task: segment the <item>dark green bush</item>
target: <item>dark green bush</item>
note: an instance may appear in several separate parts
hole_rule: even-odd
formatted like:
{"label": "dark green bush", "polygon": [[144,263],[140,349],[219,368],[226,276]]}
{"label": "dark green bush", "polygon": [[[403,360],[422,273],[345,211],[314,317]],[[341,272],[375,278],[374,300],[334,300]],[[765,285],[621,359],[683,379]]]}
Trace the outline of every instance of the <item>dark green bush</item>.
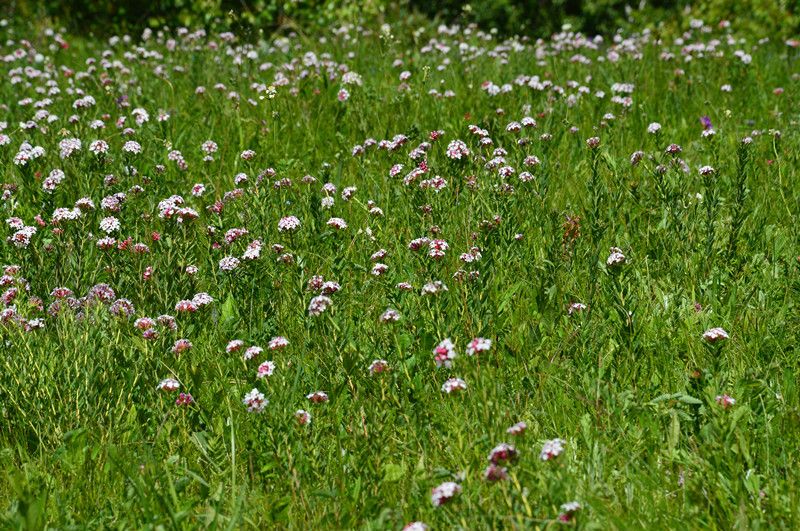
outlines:
{"label": "dark green bush", "polygon": [[70,31],[105,33],[140,30],[145,27],[179,26],[237,30],[245,35],[254,30],[272,31],[284,28],[309,30],[334,23],[368,21],[382,18],[386,14],[397,16],[403,12],[416,12],[443,22],[474,23],[485,29],[495,28],[502,34],[520,34],[546,36],[558,31],[567,23],[571,28],[590,34],[610,34],[619,28],[628,29],[661,26],[666,30],[679,31],[687,27],[691,18],[701,18],[711,25],[727,19],[739,29],[754,35],[784,38],[795,35],[800,27],[797,0],[703,0],[691,3],[687,0],[484,0],[466,2],[455,0],[403,0],[391,2],[387,0],[153,0],[145,2],[141,0],[15,0],[0,7],[0,14],[20,20],[56,20]]}
{"label": "dark green bush", "polygon": [[693,2],[686,0],[643,0],[639,2],[628,0],[477,0],[470,2],[447,0],[432,2],[424,0],[409,0],[411,7],[428,15],[452,21],[474,22],[483,27],[494,28],[505,34],[522,33],[533,35],[549,35],[560,30],[564,24],[588,34],[611,34],[619,28],[636,30],[647,26],[663,25],[667,29],[678,31],[686,28],[692,18],[699,18],[710,24],[716,24],[723,20],[729,20],[739,29],[757,36],[785,37],[796,34],[800,28],[799,3],[795,0],[704,0]]}
{"label": "dark green bush", "polygon": [[[432,16],[440,16],[446,19],[470,21],[484,27],[494,27],[503,33],[523,33],[535,35],[548,35],[561,30],[563,24],[569,24],[575,29],[590,33],[609,33],[627,24],[631,16],[635,11],[627,8],[629,2],[622,0],[480,0],[467,3],[451,0],[430,3],[420,0],[411,0],[411,6]],[[656,0],[647,4],[647,8],[637,11],[646,12],[651,19],[662,18],[665,11],[673,12],[681,7],[686,2],[663,0]]]}
{"label": "dark green bush", "polygon": [[19,0],[0,7],[0,12],[6,16],[22,20],[39,19],[55,19],[73,33],[91,31],[104,34],[120,31],[131,31],[166,26],[204,27],[216,29],[260,29],[271,31],[283,27],[298,28],[310,28],[328,25],[335,22],[348,22],[380,15],[388,2],[384,0],[149,0]]}
{"label": "dark green bush", "polygon": [[779,37],[784,38],[796,35],[800,28],[800,3],[796,0],[706,0],[695,4],[692,15],[710,22],[714,21],[727,20],[735,24],[739,30],[765,37]]}

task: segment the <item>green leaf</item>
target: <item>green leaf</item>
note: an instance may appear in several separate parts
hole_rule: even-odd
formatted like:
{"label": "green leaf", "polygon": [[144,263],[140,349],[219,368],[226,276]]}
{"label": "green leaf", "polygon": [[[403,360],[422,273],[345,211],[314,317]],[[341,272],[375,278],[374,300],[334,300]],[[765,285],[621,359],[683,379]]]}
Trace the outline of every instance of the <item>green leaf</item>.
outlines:
{"label": "green leaf", "polygon": [[236,320],[238,316],[237,306],[233,294],[229,293],[228,296],[222,306],[221,311],[221,320],[223,324],[230,324]]}
{"label": "green leaf", "polygon": [[696,405],[701,405],[702,401],[696,398],[686,394],[683,394],[678,397],[679,401],[687,404]]}
{"label": "green leaf", "polygon": [[398,481],[404,477],[406,470],[404,465],[400,464],[389,463],[385,463],[382,468],[383,468],[383,482],[393,482]]}
{"label": "green leaf", "polygon": [[675,411],[671,411],[671,419],[669,432],[668,437],[668,449],[671,451],[675,449],[680,439],[680,435],[681,431],[679,418]]}

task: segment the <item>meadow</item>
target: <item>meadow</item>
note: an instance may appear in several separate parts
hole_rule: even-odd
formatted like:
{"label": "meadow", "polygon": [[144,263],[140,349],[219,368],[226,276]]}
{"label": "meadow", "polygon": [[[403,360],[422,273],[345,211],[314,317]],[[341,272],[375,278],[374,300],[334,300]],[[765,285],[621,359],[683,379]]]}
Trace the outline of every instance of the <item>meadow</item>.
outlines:
{"label": "meadow", "polygon": [[92,40],[13,20],[0,23],[0,165],[2,176],[0,443],[0,523],[7,529],[554,529],[797,529],[800,525],[800,397],[798,393],[800,316],[799,147],[800,41],[757,40],[738,32],[735,23],[694,20],[684,34],[634,33],[591,38],[565,30],[549,39],[504,38],[475,27],[398,24],[370,27],[346,25],[320,33],[249,36],[176,28]]}

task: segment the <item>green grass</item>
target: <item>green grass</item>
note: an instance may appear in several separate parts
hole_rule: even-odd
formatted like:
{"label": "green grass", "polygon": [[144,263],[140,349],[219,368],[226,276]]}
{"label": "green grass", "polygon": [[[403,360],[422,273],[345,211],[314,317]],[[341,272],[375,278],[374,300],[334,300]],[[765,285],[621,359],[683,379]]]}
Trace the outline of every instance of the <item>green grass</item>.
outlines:
{"label": "green grass", "polygon": [[[727,33],[694,31],[684,44],[721,42],[686,62],[672,37],[632,36],[626,43],[573,48],[568,37],[545,42],[499,41],[474,31],[437,34],[435,28],[345,29],[319,39],[292,37],[250,47],[209,37],[166,44],[167,35],[128,44],[74,39],[68,49],[48,48],[55,40],[17,22],[0,30],[3,56],[27,39],[46,59],[6,62],[0,93],[10,144],[0,147],[4,215],[39,229],[25,248],[7,242],[17,229],[4,227],[1,264],[16,264],[17,315],[1,327],[0,436],[2,526],[8,528],[192,528],[397,529],[418,520],[434,529],[547,528],[569,525],[590,529],[791,529],[799,527],[800,401],[797,388],[800,278],[797,51],[781,42],[728,41]],[[102,282],[136,306],[132,317],[115,317],[104,302],[48,313],[56,286],[69,288],[78,299]],[[58,118],[31,131],[20,128],[37,111],[23,99],[41,100],[47,76],[31,79],[11,69],[28,65],[48,73],[60,90],[46,109]],[[515,445],[519,454],[503,482],[484,481],[488,453],[502,441]],[[310,317],[308,282],[314,274],[342,285],[326,312]],[[100,219],[113,214],[121,223],[116,240],[132,239],[128,249],[99,250]],[[158,203],[176,193],[200,215],[197,220],[160,219]],[[177,331],[158,325],[159,338],[147,341],[133,321],[165,314],[176,316]],[[441,261],[407,248],[411,239],[441,237],[450,245]],[[241,256],[253,238],[264,242],[260,257],[226,273],[218,265],[223,256]],[[51,225],[54,208],[71,207],[83,196],[97,205],[78,219]],[[448,480],[460,483],[463,492],[441,507],[431,505],[431,489]],[[459,355],[451,368],[436,368],[432,348],[450,337]],[[407,143],[393,152],[373,147],[354,157],[353,146],[406,134]],[[45,155],[21,167],[12,162],[23,140],[45,148]],[[176,313],[175,304],[202,291],[215,300],[195,313]],[[166,377],[176,378],[195,403],[177,407],[176,394],[155,389]],[[270,400],[262,414],[248,413],[241,399],[255,386]],[[256,361],[225,350],[232,338],[265,348]],[[485,165],[499,146],[515,173],[506,179]],[[351,98],[339,103],[342,65],[361,75],[363,85],[346,85]],[[565,452],[549,462],[538,458],[544,441],[564,438]],[[514,84],[522,74],[563,87],[563,93]],[[634,84],[629,108],[612,101],[614,83]],[[561,504],[576,500],[583,506],[570,524],[556,522]],[[445,132],[417,162],[408,153],[437,129]],[[444,153],[452,140],[464,139],[472,154],[456,162]],[[121,191],[128,194],[118,213],[101,211],[101,199]],[[464,350],[475,336],[493,340],[491,350],[470,358]],[[54,193],[45,193],[41,182],[57,167],[66,175]],[[409,187],[402,180],[424,157],[430,170]],[[447,395],[440,389],[449,376],[465,379],[467,390]],[[731,338],[709,345],[702,333],[713,326],[725,328]],[[82,150],[61,159],[59,141],[81,138]],[[297,215],[302,226],[292,234],[277,231],[280,218]],[[389,271],[375,277],[370,256],[381,248]],[[441,191],[419,189],[418,182],[439,175],[448,181]],[[259,381],[255,369],[265,359],[276,362],[275,375]],[[76,89],[95,97],[96,106],[75,111]],[[325,182],[338,186],[332,209],[321,208]],[[616,268],[605,263],[611,247],[619,247],[627,260]],[[508,133],[507,123],[534,117],[538,126]],[[494,145],[482,148],[469,125],[485,128]],[[443,280],[449,291],[423,296],[423,284]],[[493,97],[480,88],[485,81],[514,87]],[[288,348],[270,353],[266,346],[274,335],[288,338]],[[211,138],[220,148],[206,163],[200,145]],[[95,138],[111,145],[104,158],[88,151]],[[250,233],[227,246],[222,236],[234,227]],[[704,139],[700,117],[709,116],[717,135]],[[482,259],[466,265],[458,257],[478,246]],[[387,307],[402,314],[397,324],[379,322]],[[349,228],[338,232],[325,224],[331,216],[345,219]],[[389,372],[369,374],[374,359],[386,359]],[[131,110],[145,108],[151,120],[137,126]],[[305,396],[322,389],[330,401],[314,405]],[[122,153],[127,139],[141,143],[140,155]],[[179,337],[194,345],[178,356],[171,349]],[[520,420],[529,426],[519,437],[505,431]],[[25,322],[44,317],[44,329],[26,331]],[[309,426],[296,422],[298,408],[312,413]],[[737,401],[726,409],[715,398],[726,393]],[[106,129],[92,130],[89,123],[105,115]],[[187,170],[167,157],[180,149]],[[323,65],[303,67],[310,50]],[[568,315],[572,302],[583,302],[589,309]],[[149,245],[149,254],[130,251],[136,241]],[[194,183],[205,183],[205,196],[192,197]],[[348,202],[339,196],[348,185],[358,189]],[[431,96],[430,89],[454,91],[453,98]],[[619,51],[619,61],[598,60],[612,49]],[[740,49],[753,56],[748,65],[733,54]],[[658,135],[646,133],[651,121],[663,124]],[[274,98],[251,84],[274,85]],[[449,49],[425,51],[432,38]],[[638,166],[629,161],[637,149],[646,152]],[[675,157],[664,150],[674,142],[683,148]],[[388,177],[393,164],[405,165],[399,176]],[[220,215],[208,210],[217,200],[225,204]],[[123,115],[130,137],[114,124]],[[371,200],[385,215],[370,215]],[[402,70],[412,73],[400,91]],[[99,64],[108,48],[109,70]],[[525,167],[529,154],[542,164]],[[272,186],[287,177],[292,187]],[[580,53],[592,64],[570,60]]]}

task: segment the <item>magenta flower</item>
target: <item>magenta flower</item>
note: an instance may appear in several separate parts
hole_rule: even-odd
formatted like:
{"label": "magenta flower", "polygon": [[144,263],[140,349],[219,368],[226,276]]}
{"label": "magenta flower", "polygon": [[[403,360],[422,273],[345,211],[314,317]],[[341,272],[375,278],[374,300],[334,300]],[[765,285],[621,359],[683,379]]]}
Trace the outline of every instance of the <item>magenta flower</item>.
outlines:
{"label": "magenta flower", "polygon": [[456,358],[457,354],[453,344],[449,338],[442,340],[433,350],[434,358],[437,367],[443,367],[448,368],[452,367],[452,360]]}
{"label": "magenta flower", "polygon": [[736,400],[727,394],[726,394],[716,396],[716,402],[724,409],[728,409],[736,404]]}
{"label": "magenta flower", "polygon": [[452,500],[457,495],[461,493],[462,487],[458,484],[454,482],[445,482],[436,487],[432,491],[431,498],[432,504],[436,507],[442,506]]}
{"label": "magenta flower", "polygon": [[188,406],[194,402],[192,395],[187,393],[180,393],[175,402],[176,406]]}
{"label": "magenta flower", "polygon": [[723,341],[729,339],[728,333],[722,328],[717,327],[709,329],[704,332],[703,337],[707,342],[712,344]]}

